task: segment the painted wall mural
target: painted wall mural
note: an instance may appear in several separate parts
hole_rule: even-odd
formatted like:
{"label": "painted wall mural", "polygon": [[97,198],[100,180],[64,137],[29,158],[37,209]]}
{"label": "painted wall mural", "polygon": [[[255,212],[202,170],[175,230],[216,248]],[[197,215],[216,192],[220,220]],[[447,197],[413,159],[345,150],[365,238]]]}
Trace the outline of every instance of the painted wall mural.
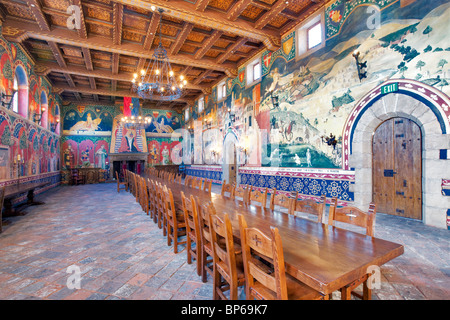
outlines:
{"label": "painted wall mural", "polygon": [[[204,150],[216,140],[215,135],[205,134],[206,129],[210,130],[216,128],[224,141],[230,130],[236,132],[238,142],[244,134],[248,136],[252,131],[261,134],[261,141],[251,144],[260,158],[251,154],[246,164],[256,166],[274,166],[298,168],[344,168],[343,135],[346,120],[358,101],[368,92],[378,85],[390,79],[412,79],[434,87],[448,95],[450,91],[450,39],[447,35],[450,6],[449,1],[354,0],[350,1],[338,0],[324,9],[326,43],[323,47],[304,57],[296,57],[296,32],[292,32],[283,38],[281,48],[274,52],[264,52],[261,57],[262,79],[257,85],[246,87],[245,72],[240,69],[236,78],[227,80],[227,96],[225,100],[217,102],[215,90],[209,97],[203,113],[193,112],[191,121],[203,121],[212,117],[210,126],[203,125],[202,137],[204,141],[198,142],[194,145],[195,150]],[[355,50],[359,50],[362,61],[367,61],[367,78],[359,80],[355,60],[352,54]],[[278,96],[278,106],[274,106],[272,96]],[[217,163],[223,163],[221,158]]]}
{"label": "painted wall mural", "polygon": [[82,167],[101,168],[107,170],[111,167],[109,154],[122,153],[148,152],[148,165],[173,164],[172,156],[176,159],[181,157],[181,149],[178,141],[172,141],[171,137],[173,132],[181,127],[183,117],[179,113],[168,110],[151,110],[143,109],[143,116],[152,118],[152,123],[143,130],[128,129],[121,126],[118,120],[122,117],[123,107],[114,105],[108,106],[87,105],[83,106],[68,105],[63,107],[61,113],[63,121],[62,126],[63,130],[62,145],[62,164],[63,168]]}
{"label": "painted wall mural", "polygon": [[[18,105],[16,109],[0,106],[0,179],[5,186],[13,179],[19,179],[24,182],[31,182],[37,180],[48,179],[52,180],[51,188],[59,184],[60,156],[60,140],[57,122],[61,100],[60,96],[54,93],[50,84],[47,79],[36,74],[33,65],[21,48],[14,43],[10,43],[0,36],[0,92],[7,94],[12,94],[16,78],[16,84]],[[43,116],[43,120],[39,124],[32,121],[35,112],[39,112],[44,103],[46,107],[46,111]],[[46,97],[44,102],[41,98]]]}

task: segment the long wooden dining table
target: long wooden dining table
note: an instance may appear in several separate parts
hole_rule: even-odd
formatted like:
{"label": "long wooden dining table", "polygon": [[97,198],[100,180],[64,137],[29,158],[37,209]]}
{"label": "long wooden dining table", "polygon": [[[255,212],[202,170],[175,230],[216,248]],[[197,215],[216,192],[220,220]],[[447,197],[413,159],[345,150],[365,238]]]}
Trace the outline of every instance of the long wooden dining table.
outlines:
{"label": "long wooden dining table", "polygon": [[282,241],[286,270],[290,275],[325,295],[329,294],[359,279],[368,273],[369,267],[379,266],[403,254],[405,248],[400,244],[369,236],[356,232],[294,216],[287,213],[258,206],[246,204],[242,201],[231,199],[215,193],[211,193],[196,189],[147,174],[141,174],[145,178],[149,178],[166,185],[172,192],[176,207],[182,209],[181,190],[188,198],[191,194],[202,204],[212,201],[218,215],[228,214],[232,224],[234,237],[239,239],[239,225],[237,215],[242,213],[249,227],[255,227],[269,235],[271,226],[278,228]]}

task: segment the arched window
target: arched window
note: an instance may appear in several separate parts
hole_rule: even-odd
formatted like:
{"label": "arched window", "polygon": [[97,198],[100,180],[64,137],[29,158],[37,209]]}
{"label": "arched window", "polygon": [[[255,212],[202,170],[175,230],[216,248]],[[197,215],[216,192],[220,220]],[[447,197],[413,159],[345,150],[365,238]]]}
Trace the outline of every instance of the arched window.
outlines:
{"label": "arched window", "polygon": [[12,103],[12,107],[13,111],[19,114],[25,118],[29,117],[28,116],[28,81],[27,74],[25,70],[22,65],[17,65],[15,71],[15,75],[13,85],[13,87],[16,92]]}
{"label": "arched window", "polygon": [[13,89],[15,92],[12,103],[12,109],[15,113],[19,113],[19,101],[18,97],[19,93],[18,92],[19,86],[18,84],[17,73],[14,78],[13,85]]}

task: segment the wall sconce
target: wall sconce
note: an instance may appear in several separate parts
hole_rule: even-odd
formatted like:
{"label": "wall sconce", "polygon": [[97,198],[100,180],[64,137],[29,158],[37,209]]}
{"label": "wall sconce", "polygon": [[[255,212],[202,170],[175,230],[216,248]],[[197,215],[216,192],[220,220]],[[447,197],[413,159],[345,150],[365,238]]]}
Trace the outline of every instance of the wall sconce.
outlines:
{"label": "wall sconce", "polygon": [[56,128],[60,121],[60,120],[58,117],[56,120],[56,123],[51,123],[51,131],[54,132],[56,131]]}
{"label": "wall sconce", "polygon": [[274,106],[273,109],[278,108],[279,108],[279,99],[278,95],[274,95],[272,89],[271,94],[271,98],[273,106]]}
{"label": "wall sconce", "polygon": [[41,108],[41,112],[40,114],[36,113],[33,114],[33,120],[36,124],[40,124],[42,118],[42,114],[46,111],[45,107],[43,107]]}
{"label": "wall sconce", "polygon": [[205,125],[206,129],[210,129],[212,125],[212,121],[213,120],[209,119],[204,118],[204,127]]}
{"label": "wall sconce", "polygon": [[228,112],[230,115],[230,120],[233,125],[235,121],[235,114],[231,112],[231,108],[229,106],[228,108]]}
{"label": "wall sconce", "polygon": [[352,54],[356,61],[357,68],[358,74],[360,81],[364,78],[367,78],[367,71],[362,70],[366,68],[367,68],[367,61],[363,62],[360,62],[359,60],[360,52],[357,50],[355,50]]}
{"label": "wall sconce", "polygon": [[335,149],[337,142],[336,137],[331,133],[330,132],[330,136],[321,136],[323,142],[330,146],[332,146],[334,150]]}
{"label": "wall sconce", "polygon": [[15,94],[16,94],[17,90],[13,90],[13,91],[12,95],[6,95],[3,91],[1,94],[1,102],[2,106],[8,108],[6,109],[11,109],[11,105]]}

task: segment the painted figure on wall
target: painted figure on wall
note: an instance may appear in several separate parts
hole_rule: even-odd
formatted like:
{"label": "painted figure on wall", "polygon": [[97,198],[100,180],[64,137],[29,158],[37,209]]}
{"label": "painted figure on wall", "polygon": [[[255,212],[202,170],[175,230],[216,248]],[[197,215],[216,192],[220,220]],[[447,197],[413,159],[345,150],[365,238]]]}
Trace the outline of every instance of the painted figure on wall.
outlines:
{"label": "painted figure on wall", "polygon": [[160,164],[160,159],[159,161],[160,156],[159,149],[159,143],[156,141],[151,141],[149,144],[149,163],[152,165],[156,165]]}
{"label": "painted figure on wall", "polygon": [[122,132],[123,136],[122,137],[121,144],[119,149],[118,152],[132,152],[130,153],[137,152],[142,152],[137,143],[137,136],[136,129],[123,127]]}
{"label": "painted figure on wall", "polygon": [[169,150],[166,144],[163,148],[162,152],[161,150],[162,164],[164,165],[168,165],[169,163]]}
{"label": "painted figure on wall", "polygon": [[70,128],[70,131],[94,131],[98,130],[100,122],[101,122],[101,118],[92,119],[92,114],[88,111],[86,121],[80,121]]}
{"label": "painted figure on wall", "polygon": [[95,153],[97,157],[98,161],[98,167],[104,169],[106,169],[106,165],[107,151],[106,151],[104,146],[102,145],[99,150]]}

